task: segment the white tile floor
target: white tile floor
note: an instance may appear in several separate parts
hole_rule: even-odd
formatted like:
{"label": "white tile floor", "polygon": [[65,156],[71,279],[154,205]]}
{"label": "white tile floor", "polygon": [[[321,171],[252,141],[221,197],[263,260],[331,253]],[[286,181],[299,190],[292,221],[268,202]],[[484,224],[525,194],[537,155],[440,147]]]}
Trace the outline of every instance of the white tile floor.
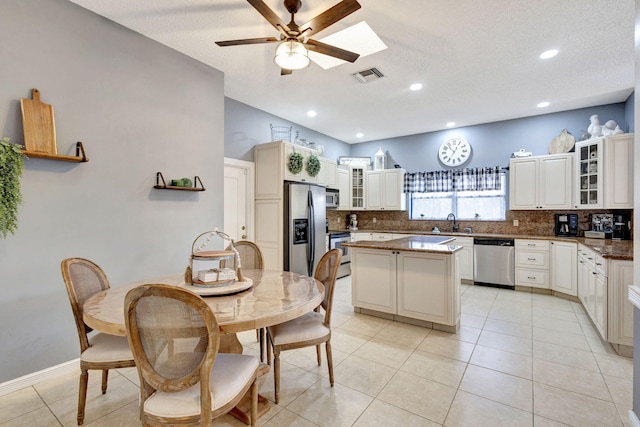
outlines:
{"label": "white tile floor", "polygon": [[[299,426],[577,426],[628,426],[628,412],[632,404],[632,360],[619,356],[601,340],[579,304],[551,296],[462,285],[462,325],[458,334],[450,334],[354,313],[351,304],[350,278],[338,280],[334,304],[332,341],[335,371],[335,387],[329,387],[325,363],[317,367],[314,348],[283,352],[281,368],[281,400],[259,422],[266,427]],[[78,374],[70,374],[0,397],[0,426],[75,426]],[[134,368],[112,373],[107,394],[100,395],[100,374],[91,372],[85,426],[137,426],[137,375]],[[246,353],[258,354],[254,331],[240,335]],[[264,396],[273,400],[273,380],[270,374],[260,390]],[[244,426],[228,415],[214,422],[215,426]]]}

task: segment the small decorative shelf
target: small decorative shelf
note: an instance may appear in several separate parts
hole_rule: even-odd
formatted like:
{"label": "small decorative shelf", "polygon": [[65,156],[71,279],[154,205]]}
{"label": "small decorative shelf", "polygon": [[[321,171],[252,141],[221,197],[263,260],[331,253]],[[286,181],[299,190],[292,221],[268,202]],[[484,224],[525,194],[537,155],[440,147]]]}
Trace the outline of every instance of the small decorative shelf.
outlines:
{"label": "small decorative shelf", "polygon": [[83,162],[87,162],[90,160],[86,156],[82,142],[78,141],[76,144],[76,155],[72,156],[57,154],[41,152],[33,151],[29,151],[23,150],[23,154],[28,157],[34,158],[38,158],[54,160],[79,163]]}
{"label": "small decorative shelf", "polygon": [[[195,176],[193,184],[193,187],[184,187],[167,185],[161,172],[157,172],[156,177],[156,185],[153,187],[156,189],[174,190],[191,191],[206,191],[201,180],[198,176]],[[200,183],[200,187],[198,187],[198,182]]]}

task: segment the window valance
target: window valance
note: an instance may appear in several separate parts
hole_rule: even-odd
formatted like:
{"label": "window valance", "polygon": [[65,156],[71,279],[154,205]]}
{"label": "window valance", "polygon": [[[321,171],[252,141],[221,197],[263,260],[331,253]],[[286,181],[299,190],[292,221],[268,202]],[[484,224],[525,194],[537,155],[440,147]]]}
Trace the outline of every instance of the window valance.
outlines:
{"label": "window valance", "polygon": [[404,192],[411,193],[446,192],[457,191],[476,191],[501,190],[501,177],[502,169],[498,166],[494,167],[472,168],[463,169],[405,173]]}

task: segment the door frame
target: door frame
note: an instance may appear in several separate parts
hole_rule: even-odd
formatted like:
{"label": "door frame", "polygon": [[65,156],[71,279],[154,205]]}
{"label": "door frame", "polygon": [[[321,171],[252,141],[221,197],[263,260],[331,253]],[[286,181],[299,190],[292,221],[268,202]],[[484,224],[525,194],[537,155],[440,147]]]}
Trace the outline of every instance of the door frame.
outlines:
{"label": "door frame", "polygon": [[255,241],[255,163],[241,160],[224,157],[224,168],[233,168],[245,170],[247,175],[246,191],[247,221],[250,227],[246,234],[247,236],[246,240]]}

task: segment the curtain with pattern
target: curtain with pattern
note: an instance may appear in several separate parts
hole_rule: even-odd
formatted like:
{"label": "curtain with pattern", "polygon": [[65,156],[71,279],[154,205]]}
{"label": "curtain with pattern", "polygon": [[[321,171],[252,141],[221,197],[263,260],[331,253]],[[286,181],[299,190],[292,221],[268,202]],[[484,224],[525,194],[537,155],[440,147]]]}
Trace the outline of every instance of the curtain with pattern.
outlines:
{"label": "curtain with pattern", "polygon": [[503,173],[500,167],[495,167],[471,168],[451,170],[432,171],[422,172],[406,173],[404,183],[404,192],[411,193],[447,192],[456,191],[476,191],[501,190],[501,174]]}

